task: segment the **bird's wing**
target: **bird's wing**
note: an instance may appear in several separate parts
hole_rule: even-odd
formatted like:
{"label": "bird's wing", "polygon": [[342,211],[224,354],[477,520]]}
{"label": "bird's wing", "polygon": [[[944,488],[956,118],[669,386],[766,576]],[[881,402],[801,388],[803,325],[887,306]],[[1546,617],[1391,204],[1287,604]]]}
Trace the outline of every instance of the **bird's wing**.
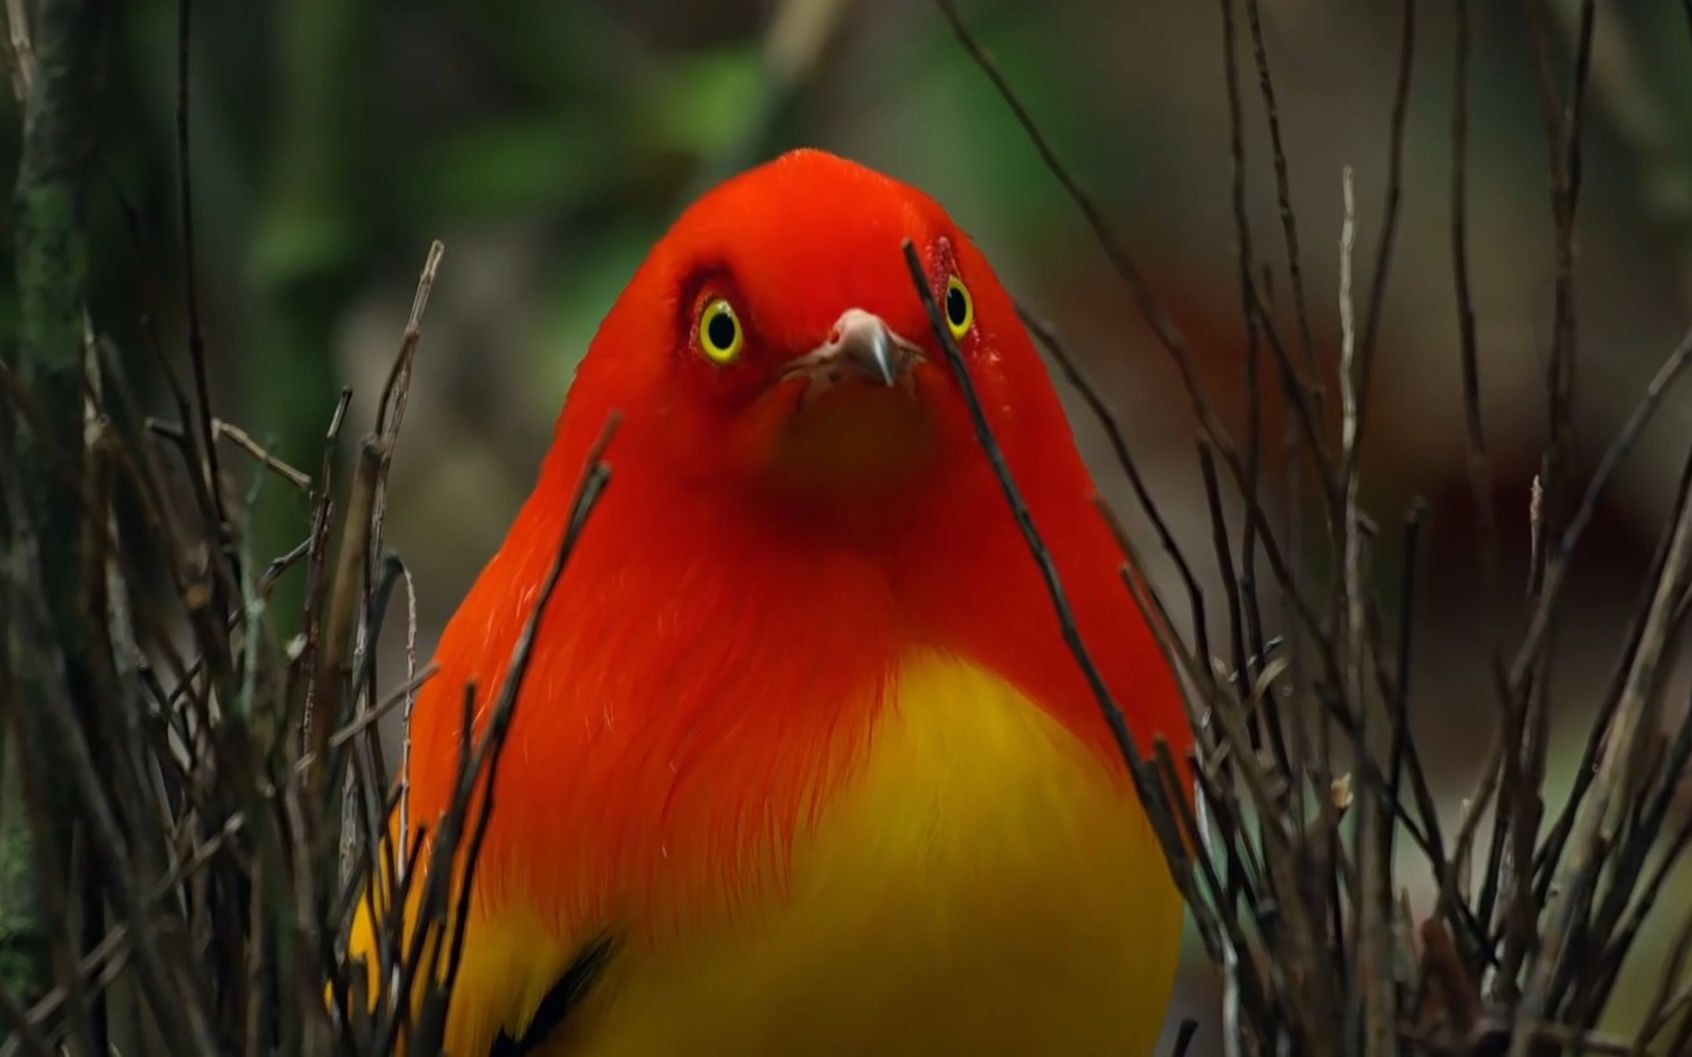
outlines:
{"label": "bird's wing", "polygon": [[601,937],[584,946],[543,996],[521,1029],[500,1028],[488,1052],[488,1057],[523,1057],[537,1053],[541,1044],[564,1025],[573,1011],[579,1008],[614,956],[616,943],[608,937]]}

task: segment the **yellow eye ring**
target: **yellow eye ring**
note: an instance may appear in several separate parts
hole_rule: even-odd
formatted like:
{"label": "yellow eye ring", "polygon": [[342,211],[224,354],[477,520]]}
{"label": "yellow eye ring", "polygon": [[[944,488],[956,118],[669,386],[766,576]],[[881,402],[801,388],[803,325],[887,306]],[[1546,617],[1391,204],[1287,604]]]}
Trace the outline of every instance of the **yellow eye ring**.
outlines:
{"label": "yellow eye ring", "polygon": [[738,357],[744,342],[744,331],[732,306],[725,298],[718,297],[710,301],[700,314],[698,328],[698,343],[704,355],[714,363],[724,365],[731,363]]}
{"label": "yellow eye ring", "polygon": [[957,276],[953,275],[948,280],[944,306],[946,319],[952,336],[956,339],[961,339],[973,326],[973,300],[967,288]]}

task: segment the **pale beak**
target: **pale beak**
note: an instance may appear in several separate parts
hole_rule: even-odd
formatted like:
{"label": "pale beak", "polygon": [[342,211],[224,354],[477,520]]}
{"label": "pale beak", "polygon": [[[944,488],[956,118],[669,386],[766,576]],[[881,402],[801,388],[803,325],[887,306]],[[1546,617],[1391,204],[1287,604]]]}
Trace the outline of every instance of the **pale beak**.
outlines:
{"label": "pale beak", "polygon": [[811,380],[811,391],[831,386],[848,377],[855,377],[886,387],[894,387],[921,357],[921,351],[916,345],[892,331],[880,317],[858,308],[848,308],[831,329],[825,342],[790,363],[783,373],[784,377],[803,376]]}

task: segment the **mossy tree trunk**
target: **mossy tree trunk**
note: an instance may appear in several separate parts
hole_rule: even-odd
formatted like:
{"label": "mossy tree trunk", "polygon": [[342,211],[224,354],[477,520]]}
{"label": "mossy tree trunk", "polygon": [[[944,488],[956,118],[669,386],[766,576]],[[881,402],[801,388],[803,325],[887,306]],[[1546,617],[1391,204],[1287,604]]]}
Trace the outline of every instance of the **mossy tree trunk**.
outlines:
{"label": "mossy tree trunk", "polygon": [[[26,42],[15,53],[14,83],[22,94],[23,137],[13,205],[19,324],[10,371],[27,395],[28,416],[18,414],[19,402],[1,399],[5,448],[7,562],[5,691],[7,755],[0,852],[0,966],[18,994],[31,995],[45,982],[45,950],[75,951],[75,913],[65,913],[73,833],[58,790],[29,776],[51,778],[56,748],[42,721],[47,709],[75,708],[87,685],[89,611],[80,491],[84,480],[84,294],[88,260],[83,211],[94,53],[104,7],[100,0],[37,0],[27,6],[27,27],[13,27],[13,39]],[[37,766],[20,766],[25,753]]]}

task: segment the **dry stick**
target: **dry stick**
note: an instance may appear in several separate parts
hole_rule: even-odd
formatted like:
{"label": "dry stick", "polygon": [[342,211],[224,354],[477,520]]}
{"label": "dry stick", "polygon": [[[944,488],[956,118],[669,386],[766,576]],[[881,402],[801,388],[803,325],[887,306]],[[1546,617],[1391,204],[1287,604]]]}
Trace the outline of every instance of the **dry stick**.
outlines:
{"label": "dry stick", "polygon": [[[365,600],[348,686],[352,689],[354,718],[368,710],[375,691],[375,644],[385,623],[394,587],[402,578],[405,563],[394,553],[381,554],[378,547],[370,546],[370,556],[379,561],[380,573],[372,584],[368,564],[365,570]],[[379,773],[384,755],[376,727],[367,723],[361,729],[365,738],[350,750],[351,766],[337,767],[332,756],[330,764],[343,789],[341,847],[343,871],[350,872],[355,831],[350,825],[356,821],[356,809],[361,799],[366,810],[366,821],[373,824],[382,781],[364,782],[360,768],[372,775]],[[372,508],[371,537],[379,531]],[[373,828],[369,834],[373,847],[378,831]],[[407,672],[406,681],[410,681],[415,673]]]}
{"label": "dry stick", "polygon": [[[363,601],[362,618],[356,626],[355,654],[362,659],[364,670],[352,684],[355,709],[365,707],[376,689],[373,660],[381,624],[371,572],[380,564],[388,570],[382,554],[387,498],[387,482],[409,393],[411,372],[422,333],[421,326],[444,253],[444,243],[435,239],[431,244],[414,291],[414,297],[398,351],[378,400],[376,422],[371,436],[377,441],[380,457],[374,469],[362,578]],[[355,771],[350,770],[345,780],[341,858],[343,875],[350,875],[353,848],[348,823],[354,814]],[[407,581],[409,598],[406,661],[406,680],[415,676],[415,596],[409,592],[410,575],[400,563],[399,568]],[[371,727],[365,748],[372,765],[383,756],[378,728]],[[402,828],[409,822],[403,799],[400,821]],[[409,758],[409,731],[407,727],[405,756]],[[383,592],[392,587],[384,576]]]}
{"label": "dry stick", "polygon": [[[391,459],[401,421],[408,403],[412,365],[421,340],[421,325],[444,254],[444,244],[438,239],[432,242],[417,284],[399,352],[391,367],[378,401],[375,434],[387,439],[387,458]],[[401,834],[409,829],[409,782],[411,747],[410,717],[415,696],[406,695],[399,778],[399,825]],[[408,680],[414,676],[416,668],[416,593],[407,568],[404,572],[408,602],[407,646],[406,651]],[[373,502],[374,531],[371,542],[373,560],[380,541],[386,510],[387,473],[380,474]]]}
{"label": "dry stick", "polygon": [[[1127,561],[1118,570],[1119,576],[1137,601],[1144,597],[1145,603],[1139,607],[1172,670],[1182,673],[1187,677],[1177,683],[1195,741],[1210,760],[1216,752],[1209,715],[1214,706],[1218,688],[1214,670],[1181,639],[1167,607],[1155,586],[1137,571],[1146,567],[1143,556],[1115,513],[1101,497],[1095,497],[1095,507],[1110,529]],[[1194,700],[1194,694],[1201,695],[1202,702]]]}
{"label": "dry stick", "polygon": [[[1399,635],[1396,652],[1397,692],[1392,696],[1393,710],[1388,756],[1387,804],[1399,805],[1404,766],[1411,744],[1409,725],[1410,678],[1417,575],[1426,505],[1419,495],[1412,501],[1405,520],[1400,588]],[[1444,851],[1437,815],[1425,783],[1415,785],[1415,793],[1427,830],[1426,835],[1437,871],[1443,871]],[[1387,829],[1387,855],[1390,863],[1396,828]]]}
{"label": "dry stick", "polygon": [[[310,490],[312,483],[310,476],[276,456],[240,427],[215,417],[212,420],[214,430],[218,436],[228,439],[249,454],[262,465],[293,486],[302,490]],[[148,417],[144,421],[146,428],[152,432],[184,444],[189,443],[181,424]]]}
{"label": "dry stick", "polygon": [[[1254,257],[1246,194],[1246,165],[1235,47],[1233,0],[1222,0],[1224,69],[1229,115],[1232,201],[1236,236],[1236,253],[1240,282],[1241,313],[1245,331],[1244,380],[1248,412],[1246,467],[1247,485],[1253,498],[1260,494],[1262,462],[1262,406],[1259,378],[1260,352],[1258,327],[1273,327],[1273,320],[1259,320],[1253,312],[1252,283]],[[1246,518],[1242,533],[1238,590],[1250,647],[1237,647],[1234,652],[1262,659],[1265,653],[1261,611],[1256,586],[1256,523]],[[1263,715],[1254,715],[1254,726],[1268,726],[1272,747],[1283,772],[1287,769],[1288,760],[1276,702],[1270,701]],[[1244,664],[1238,663],[1239,692],[1245,693],[1251,679]]]}
{"label": "dry stick", "polygon": [[[409,396],[411,372],[422,334],[421,327],[444,254],[444,245],[439,239],[432,241],[419,277],[399,350],[391,366],[378,400],[376,420],[373,433],[382,443],[382,460],[377,472],[371,510],[372,528],[368,540],[367,573],[380,560],[387,501],[387,480]],[[407,680],[415,676],[415,593],[412,589],[410,572],[402,568],[408,591]],[[370,586],[366,575],[366,618],[359,628],[358,649],[372,655],[374,648],[370,614]],[[409,759],[409,724],[401,770],[401,785],[405,784],[406,764]],[[408,810],[402,798],[400,810],[400,824],[403,831],[408,821]]]}
{"label": "dry stick", "polygon": [[[1297,223],[1291,200],[1291,184],[1274,85],[1263,30],[1259,0],[1245,0],[1259,89],[1270,143],[1277,203],[1304,367],[1313,380],[1310,393],[1292,383],[1297,372],[1287,364],[1280,364],[1283,400],[1292,400],[1311,444],[1321,454],[1315,462],[1319,467],[1327,463],[1325,434],[1306,420],[1313,418],[1318,424],[1326,421],[1321,368],[1317,359],[1307,305]],[[1295,561],[1302,564],[1303,508],[1293,426],[1286,429],[1286,505],[1287,545]],[[1300,713],[1294,712],[1295,742],[1301,761],[1310,755],[1309,735]],[[1300,638],[1292,633],[1290,647],[1296,682],[1301,681],[1304,668]],[[1283,616],[1290,629],[1294,622],[1289,603],[1283,596]],[[1271,328],[1267,328],[1279,359],[1286,358]],[[1259,305],[1253,289],[1253,309],[1261,320],[1269,316]],[[1332,541],[1333,513],[1330,508],[1326,524]],[[1279,717],[1278,703],[1270,716],[1272,724]],[[1326,481],[1322,483],[1324,496],[1333,497]],[[1306,397],[1314,406],[1313,414],[1305,408]]]}
{"label": "dry stick", "polygon": [[1118,464],[1123,470],[1142,510],[1150,521],[1162,547],[1175,565],[1187,592],[1193,631],[1198,651],[1208,668],[1210,649],[1203,593],[1184,554],[1150,492],[1129,450],[1117,419],[1097,390],[1080,370],[1051,325],[1019,305],[1018,312],[1026,326],[1033,332],[1059,366],[1069,384],[1079,392],[1095,419],[1104,430]]}
{"label": "dry stick", "polygon": [[1683,502],[1677,512],[1675,533],[1649,609],[1640,644],[1610,731],[1590,798],[1574,836],[1572,853],[1546,908],[1548,923],[1541,937],[1541,947],[1516,1015],[1517,1036],[1512,1042],[1510,1057],[1524,1057],[1527,1042],[1520,1030],[1544,1012],[1547,993],[1577,917],[1584,914],[1596,874],[1603,868],[1603,850],[1613,846],[1620,813],[1614,810],[1618,794],[1625,805],[1639,780],[1640,748],[1654,724],[1654,690],[1678,591],[1692,558],[1692,502]]}
{"label": "dry stick", "polygon": [[[431,660],[398,687],[391,691],[382,702],[361,713],[356,719],[336,731],[329,739],[329,748],[339,748],[402,704],[409,704],[419,689],[439,671],[437,663]],[[309,761],[302,758],[298,766],[303,770],[309,767]]]}
{"label": "dry stick", "polygon": [[1199,1026],[1197,1020],[1189,1017],[1182,1020],[1179,1025],[1176,1038],[1171,1051],[1171,1057],[1187,1057],[1188,1051]]}
{"label": "dry stick", "polygon": [[214,417],[213,426],[218,435],[228,439],[280,477],[302,490],[309,490],[311,486],[311,477],[274,455],[238,426]]}
{"label": "dry stick", "polygon": [[[1592,37],[1594,0],[1583,0],[1574,84],[1566,114],[1559,101],[1543,14],[1544,0],[1523,0],[1535,72],[1538,97],[1545,126],[1555,240],[1556,276],[1553,338],[1546,376],[1549,415],[1548,440],[1540,475],[1551,500],[1545,524],[1547,542],[1555,545],[1562,533],[1563,468],[1569,454],[1576,353],[1576,325],[1573,280],[1573,230],[1578,191],[1580,129]],[[1530,598],[1539,595],[1546,570],[1546,552],[1541,549],[1530,573]]]}
{"label": "dry stick", "polygon": [[[1358,447],[1363,419],[1360,397],[1367,392],[1367,334],[1362,363],[1356,357],[1352,280],[1356,222],[1352,169],[1347,165],[1342,171],[1343,218],[1340,245],[1339,311],[1342,337],[1339,379],[1342,409],[1342,465],[1347,469],[1343,483],[1342,556],[1342,591],[1345,630],[1343,651],[1347,688],[1360,722],[1358,752],[1366,760],[1372,755],[1364,672],[1369,663],[1364,611],[1363,544],[1358,505]],[[1391,881],[1386,855],[1388,822],[1377,807],[1383,790],[1366,772],[1360,782],[1358,812],[1358,862],[1360,885],[1354,909],[1359,919],[1357,968],[1362,978],[1363,1054],[1384,1057],[1393,1052],[1398,1021],[1391,940]],[[1376,288],[1380,287],[1381,275],[1377,271]],[[1390,245],[1389,235],[1383,237],[1383,245]]]}
{"label": "dry stick", "polygon": [[1134,741],[1125,718],[1083,642],[1053,559],[1041,538],[995,438],[962,355],[948,329],[914,245],[908,239],[903,241],[903,251],[910,276],[924,307],[937,342],[941,345],[967,404],[978,441],[990,463],[1013,516],[1040,571],[1064,639],[1097,702],[1140,799],[1166,850],[1166,865],[1174,878],[1178,875],[1177,856],[1173,853],[1175,824],[1153,775]]}
{"label": "dry stick", "polygon": [[379,442],[372,436],[361,445],[358,465],[349,501],[324,632],[324,648],[317,662],[310,707],[305,718],[305,745],[317,761],[307,788],[313,798],[323,795],[323,769],[327,759],[327,745],[333,726],[339,722],[351,675],[349,654],[368,550],[368,535],[371,529],[371,508],[381,456]]}
{"label": "dry stick", "polygon": [[1211,447],[1202,434],[1196,438],[1206,499],[1212,527],[1212,540],[1228,618],[1232,655],[1230,659],[1232,670],[1236,673],[1237,693],[1243,698],[1251,682],[1247,665],[1247,648],[1242,625],[1242,608],[1239,579],[1232,560],[1226,515],[1221,502]]}
{"label": "dry stick", "polygon": [[1319,378],[1319,373],[1305,295],[1296,219],[1291,202],[1290,180],[1273,83],[1262,28],[1259,0],[1246,0],[1245,6],[1252,40],[1254,57],[1270,141],[1275,176],[1277,199],[1300,339],[1306,370]]}
{"label": "dry stick", "polygon": [[1484,436],[1478,365],[1478,341],[1469,267],[1467,237],[1467,180],[1470,49],[1473,22],[1468,0],[1454,0],[1455,42],[1453,108],[1451,125],[1452,157],[1450,237],[1457,312],[1469,483],[1482,545],[1482,575],[1489,603],[1498,588],[1498,541],[1490,466]]}
{"label": "dry stick", "polygon": [[[1581,178],[1580,157],[1581,128],[1593,37],[1595,4],[1589,0],[1582,4],[1576,59],[1566,112],[1559,116],[1541,0],[1527,0],[1525,7],[1542,111],[1546,125],[1556,250],[1556,296],[1553,342],[1547,373],[1549,428],[1540,481],[1545,493],[1535,536],[1545,544],[1535,548],[1530,573],[1530,597],[1537,598],[1544,587],[1547,555],[1564,537],[1567,485],[1562,474],[1572,446],[1572,404],[1577,361],[1575,299],[1573,283],[1573,232]],[[1519,671],[1513,670],[1505,692],[1524,697],[1523,737],[1506,751],[1522,753],[1522,780],[1536,788],[1542,783],[1549,730],[1549,655],[1538,650]],[[1538,799],[1522,791],[1507,825],[1515,836],[1518,860],[1529,860],[1542,815]],[[1533,930],[1529,900],[1531,861],[1518,861],[1515,952],[1506,951],[1517,958]],[[1533,614],[1543,640],[1550,632],[1550,620],[1558,610],[1547,606]],[[1504,968],[1514,970],[1512,957]]]}
{"label": "dry stick", "polygon": [[[1234,917],[1229,913],[1223,886],[1205,846],[1203,833],[1188,801],[1179,767],[1165,737],[1158,733],[1153,739],[1154,757],[1166,797],[1173,806],[1182,831],[1194,851],[1189,860],[1183,853],[1183,863],[1187,864],[1185,883],[1190,885],[1192,872],[1190,862],[1197,861],[1198,872],[1209,894],[1215,916],[1195,911],[1194,920],[1214,960],[1222,961],[1228,956],[1223,937],[1230,946],[1236,942],[1237,930],[1233,927]],[[1152,616],[1142,608],[1142,614],[1149,620]],[[1127,582],[1134,588],[1134,581],[1130,578]]]}
{"label": "dry stick", "polygon": [[[401,694],[404,704],[401,720],[401,750],[398,779],[395,792],[398,798],[400,832],[404,832],[409,821],[410,768],[412,753],[412,719],[418,685],[417,652],[418,606],[416,586],[409,568],[402,565],[407,602],[406,666],[409,686]],[[432,670],[435,662],[431,661],[425,667]]]}
{"label": "dry stick", "polygon": [[[459,886],[457,911],[451,924],[454,930],[445,983],[450,1005],[450,991],[458,975],[466,934],[473,881],[494,803],[495,781],[506,742],[505,735],[515,711],[516,700],[527,671],[537,630],[547,605],[591,513],[611,479],[611,470],[602,457],[617,427],[619,416],[613,411],[588,453],[584,475],[571,506],[561,542],[543,581],[537,599],[516,646],[488,725],[491,734],[500,723],[486,770],[487,775]],[[450,1006],[443,1006],[443,1023]]]}
{"label": "dry stick", "polygon": [[1124,716],[1081,637],[1052,556],[1043,541],[995,437],[963,357],[939,309],[932,286],[914,245],[908,238],[901,243],[905,261],[937,342],[942,348],[968,408],[976,437],[991,465],[1010,510],[1040,572],[1066,644],[1090,688],[1137,789],[1149,810],[1156,790]]}
{"label": "dry stick", "polygon": [[1556,607],[1572,555],[1612,477],[1630,453],[1676,379],[1692,359],[1692,329],[1689,329],[1656,372],[1647,387],[1646,392],[1606,451],[1588,484],[1579,507],[1567,523],[1554,556],[1547,563],[1543,586],[1523,641],[1509,668],[1511,693],[1518,692],[1539,652],[1551,618],[1551,611]]}
{"label": "dry stick", "polygon": [[[453,976],[462,950],[470,887],[491,808],[496,771],[528,668],[536,631],[588,517],[610,479],[610,470],[601,460],[619,419],[614,411],[588,454],[560,543],[509,661],[505,677],[482,732],[472,745],[474,684],[466,687],[464,715],[461,720],[459,765],[452,798],[437,826],[419,905],[424,916],[440,912],[450,886],[465,818],[473,805],[478,811],[463,873],[457,882],[456,915],[444,923],[452,935],[441,937],[438,922],[422,917],[410,927],[414,930],[395,995],[398,1006],[379,1035],[384,1053],[397,1036],[411,1002],[411,983],[420,970],[428,969],[428,981],[438,980],[435,970],[444,940],[452,949],[447,971]],[[475,796],[478,783],[484,786],[480,800]],[[420,961],[427,952],[431,962],[427,967]],[[442,1006],[440,1026],[444,1027],[446,1008]]]}
{"label": "dry stick", "polygon": [[1495,899],[1502,892],[1506,899],[1501,911],[1504,948],[1494,986],[1494,995],[1507,1000],[1514,999],[1517,973],[1536,937],[1536,917],[1532,899],[1532,853],[1537,827],[1536,805],[1541,784],[1529,775],[1524,755],[1530,709],[1528,703],[1509,693],[1501,662],[1496,654],[1491,658],[1496,698],[1501,711],[1502,753],[1500,800],[1495,816],[1491,851],[1477,912],[1485,928],[1491,929]]}
{"label": "dry stick", "polygon": [[[179,202],[190,359],[197,403],[196,432],[202,484],[211,512],[216,515],[215,538],[227,561],[234,561],[229,533],[231,524],[223,502],[212,418],[205,341],[200,310],[197,277],[197,255],[193,210],[190,126],[190,59],[192,0],[178,0],[177,37],[177,87],[175,109]],[[217,611],[226,609],[227,598],[219,594]],[[214,575],[214,585],[222,591],[222,578]]]}
{"label": "dry stick", "polygon": [[409,378],[416,351],[420,343],[422,318],[427,308],[444,254],[444,243],[435,239],[430,246],[415,291],[399,353],[391,366],[379,400],[375,431],[378,435],[390,438],[397,436],[409,395]]}
{"label": "dry stick", "polygon": [[[1341,464],[1346,469],[1342,484],[1340,624],[1345,630],[1341,640],[1346,693],[1359,720],[1358,751],[1362,759],[1372,758],[1370,710],[1365,699],[1365,669],[1368,664],[1364,619],[1365,602],[1362,578],[1362,530],[1357,506],[1360,366],[1357,361],[1352,286],[1356,221],[1352,171],[1348,165],[1342,171],[1343,220],[1340,239],[1339,300],[1341,343],[1339,374],[1342,419]],[[1383,840],[1376,808],[1380,787],[1365,774],[1358,786],[1357,831],[1360,886],[1354,898],[1358,939],[1356,971],[1362,979],[1363,1053],[1381,1055],[1391,1046],[1396,1015],[1391,1015],[1391,954],[1377,910],[1376,889],[1385,886],[1380,876]]]}
{"label": "dry stick", "polygon": [[[1402,189],[1403,150],[1414,56],[1416,0],[1403,0],[1399,62],[1390,122],[1389,171],[1381,234],[1378,242],[1367,313],[1358,354],[1358,391],[1361,397],[1357,411],[1357,437],[1351,448],[1349,458],[1353,463],[1359,458],[1371,404],[1369,400],[1380,327],[1395,240]],[[1345,473],[1355,474],[1355,468],[1347,467]]]}
{"label": "dry stick", "polygon": [[[1316,385],[1302,377],[1274,328],[1265,325],[1260,332],[1272,351],[1280,378],[1283,394],[1292,404],[1294,423],[1313,452],[1322,452],[1321,408],[1316,398]],[[1328,504],[1324,509],[1330,531],[1337,534],[1340,511],[1340,493],[1332,478],[1336,472],[1323,453],[1315,462],[1319,478],[1325,482],[1324,497]],[[1266,320],[1270,313],[1254,281],[1248,291],[1251,301],[1251,310],[1259,320]]]}

